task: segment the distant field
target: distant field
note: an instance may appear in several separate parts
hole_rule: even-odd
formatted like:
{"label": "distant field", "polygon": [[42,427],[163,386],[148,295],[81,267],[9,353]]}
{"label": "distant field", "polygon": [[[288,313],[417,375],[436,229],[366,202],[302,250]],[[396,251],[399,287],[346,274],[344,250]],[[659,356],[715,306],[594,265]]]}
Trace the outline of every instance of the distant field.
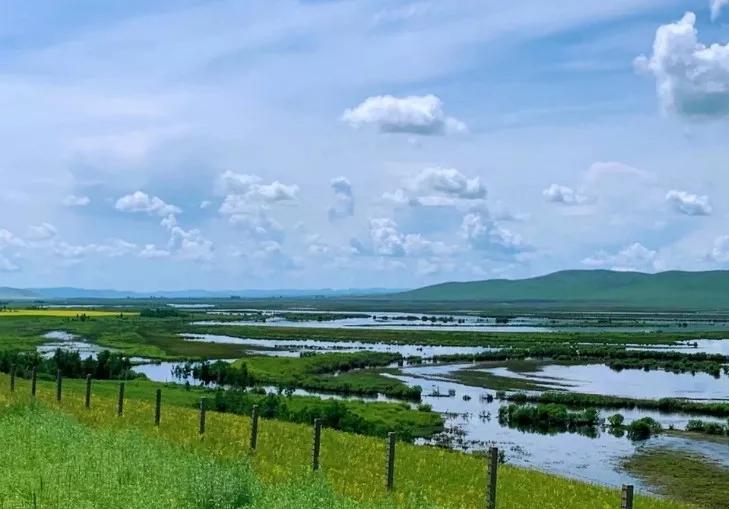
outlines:
{"label": "distant field", "polygon": [[[91,317],[119,316],[120,312],[114,311],[107,311],[80,309],[11,309],[7,310],[0,310],[0,317],[40,316],[55,317],[76,317],[80,315],[85,315]],[[138,312],[123,312],[124,315],[138,315]]]}

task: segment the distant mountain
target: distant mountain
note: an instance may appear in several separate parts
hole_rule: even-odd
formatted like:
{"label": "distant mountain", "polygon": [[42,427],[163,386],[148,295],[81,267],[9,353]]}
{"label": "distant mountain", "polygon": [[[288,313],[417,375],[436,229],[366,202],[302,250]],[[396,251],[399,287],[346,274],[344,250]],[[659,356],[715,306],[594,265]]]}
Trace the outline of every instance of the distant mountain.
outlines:
{"label": "distant mountain", "polygon": [[217,290],[215,291],[198,289],[147,292],[127,291],[108,289],[87,289],[71,287],[61,287],[22,289],[0,287],[0,299],[9,300],[26,300],[95,299],[157,298],[170,299],[212,299],[236,297],[247,298],[304,297],[325,297],[375,295],[390,293],[397,290],[380,288],[362,289],[284,289]]}
{"label": "distant mountain", "polygon": [[538,305],[573,304],[624,307],[694,309],[708,309],[729,308],[729,271],[684,272],[680,271],[670,271],[653,274],[634,272],[620,272],[604,270],[568,270],[532,278],[516,280],[497,279],[471,282],[449,282],[394,294],[391,298],[410,301],[424,301],[477,302],[483,304],[511,304]]}
{"label": "distant mountain", "polygon": [[31,290],[6,287],[0,287],[0,300],[19,300],[36,299],[40,296]]}

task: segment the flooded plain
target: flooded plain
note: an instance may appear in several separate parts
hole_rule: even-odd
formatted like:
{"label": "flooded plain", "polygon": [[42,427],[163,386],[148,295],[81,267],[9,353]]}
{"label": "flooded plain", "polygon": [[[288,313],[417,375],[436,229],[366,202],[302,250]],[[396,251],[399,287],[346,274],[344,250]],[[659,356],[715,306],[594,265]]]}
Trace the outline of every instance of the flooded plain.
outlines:
{"label": "flooded plain", "polygon": [[[511,428],[498,422],[498,410],[504,403],[491,397],[495,391],[464,384],[450,378],[458,369],[481,370],[492,375],[530,381],[549,388],[586,393],[642,398],[679,397],[701,400],[729,400],[729,379],[726,375],[716,378],[706,374],[675,374],[663,371],[624,370],[619,372],[600,364],[577,365],[543,364],[536,369],[520,371],[509,367],[469,363],[454,364],[429,364],[403,367],[391,375],[410,386],[422,386],[422,401],[444,417],[446,429],[443,434],[422,442],[470,451],[496,445],[505,451],[508,462],[589,481],[616,486],[628,482],[647,488],[620,468],[622,461],[641,447],[667,445],[719,458],[729,458],[729,445],[660,434],[644,442],[634,442],[623,436],[617,436],[599,427],[588,432],[564,432],[548,434]],[[474,354],[495,349],[480,347],[454,347],[357,342],[310,341],[293,338],[285,340],[256,339],[207,334],[183,334],[185,340],[247,345],[251,354],[297,356],[304,352],[378,351],[427,358],[435,355]],[[693,416],[677,412],[666,413],[637,409],[608,409],[599,412],[603,419],[617,412],[624,415],[627,423],[642,417],[651,416],[664,427],[682,429]],[[103,348],[85,341],[80,337],[60,331],[54,331],[44,336],[50,341],[38,349],[50,355],[58,347],[79,350],[82,355],[94,355]],[[175,377],[174,368],[182,363],[161,362],[135,365],[134,370],[154,381],[198,383],[193,379],[181,380]],[[677,346],[691,351],[708,351],[712,353],[725,353],[729,347],[729,341],[699,340],[695,349],[693,343]],[[293,394],[335,399],[350,399],[345,396],[297,389]],[[367,401],[395,401],[380,395],[372,398],[360,397],[352,398]],[[727,420],[701,416],[704,421],[726,422]],[[267,391],[276,392],[276,388],[268,386]]]}

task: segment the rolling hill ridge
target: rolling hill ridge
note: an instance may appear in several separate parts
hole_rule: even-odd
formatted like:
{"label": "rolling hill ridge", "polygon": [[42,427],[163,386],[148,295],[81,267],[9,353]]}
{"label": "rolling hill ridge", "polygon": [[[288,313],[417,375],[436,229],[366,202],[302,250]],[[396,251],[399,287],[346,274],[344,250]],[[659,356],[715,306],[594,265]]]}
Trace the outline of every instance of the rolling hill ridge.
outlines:
{"label": "rolling hill ridge", "polygon": [[729,308],[729,271],[711,271],[699,272],[669,271],[652,274],[633,272],[621,272],[605,270],[567,270],[533,278],[514,280],[498,279],[468,282],[448,282],[399,293],[390,297],[398,300],[417,301],[432,301],[539,304],[591,304],[622,307],[693,309],[710,309]]}

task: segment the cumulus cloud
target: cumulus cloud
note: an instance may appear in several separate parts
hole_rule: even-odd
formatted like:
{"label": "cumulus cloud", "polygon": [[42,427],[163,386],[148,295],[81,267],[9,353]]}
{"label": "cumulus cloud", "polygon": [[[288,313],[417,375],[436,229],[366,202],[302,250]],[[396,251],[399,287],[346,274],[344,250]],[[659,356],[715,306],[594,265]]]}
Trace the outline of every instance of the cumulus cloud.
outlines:
{"label": "cumulus cloud", "polygon": [[702,195],[698,195],[679,190],[670,190],[666,195],[666,200],[675,211],[682,214],[693,216],[706,215],[710,215],[712,211],[708,196]]}
{"label": "cumulus cloud", "polygon": [[553,203],[559,203],[565,205],[581,205],[589,202],[589,198],[585,195],[577,191],[570,187],[556,184],[551,184],[548,188],[544,189],[542,193],[546,200]]}
{"label": "cumulus cloud", "polygon": [[122,239],[113,239],[101,244],[94,243],[82,244],[74,244],[61,240],[54,240],[52,247],[54,253],[60,257],[72,261],[79,261],[84,258],[91,255],[100,255],[113,258],[129,255],[133,253],[137,250],[137,245]]}
{"label": "cumulus cloud", "polygon": [[242,174],[227,171],[218,178],[217,185],[218,192],[226,195],[219,209],[219,213],[227,218],[230,224],[246,230],[251,236],[264,240],[280,240],[283,236],[283,229],[279,223],[269,215],[270,208],[279,203],[290,203],[296,200],[299,189],[297,185],[288,185],[275,181],[269,184],[263,184],[261,178],[255,175]]}
{"label": "cumulus cloud", "polygon": [[384,193],[383,198],[388,201],[398,204],[416,206],[447,206],[466,201],[481,200],[485,199],[487,195],[486,187],[478,176],[471,178],[467,177],[456,168],[427,168],[410,178],[405,180],[402,187],[397,189],[393,192]]}
{"label": "cumulus cloud", "polygon": [[386,95],[370,97],[356,107],[346,110],[340,118],[354,128],[366,125],[375,125],[381,132],[406,133],[424,135],[439,135],[464,132],[468,130],[466,125],[459,120],[446,115],[443,109],[442,101],[434,95],[399,97]]}
{"label": "cumulus cloud", "polygon": [[0,254],[0,272],[15,272],[21,269],[19,266],[6,257]]}
{"label": "cumulus cloud", "polygon": [[330,186],[333,191],[335,196],[335,200],[328,210],[328,216],[330,221],[346,217],[351,217],[354,213],[354,198],[351,183],[345,177],[341,176],[335,178],[331,181]]}
{"label": "cumulus cloud", "polygon": [[139,251],[138,256],[141,258],[149,258],[147,259],[162,258],[169,257],[171,253],[165,249],[159,248],[153,244],[147,244]]}
{"label": "cumulus cloud", "polygon": [[713,247],[708,256],[709,259],[715,261],[722,263],[729,262],[729,235],[724,235],[717,237],[714,241]]}
{"label": "cumulus cloud", "polygon": [[[690,118],[719,118],[729,115],[729,44],[723,45],[716,43],[706,46],[698,41],[698,33],[695,27],[696,17],[694,13],[688,11],[679,21],[661,26],[657,30],[653,46],[653,54],[649,57],[642,55],[635,60],[635,68],[654,75],[659,101],[664,112]],[[719,8],[726,2],[717,2]]]}
{"label": "cumulus cloud", "polygon": [[186,230],[178,226],[173,226],[170,230],[170,239],[168,249],[173,252],[180,259],[194,261],[209,261],[213,259],[214,246],[212,241],[203,236],[202,232],[197,229]]}
{"label": "cumulus cloud", "polygon": [[252,252],[250,256],[253,261],[257,262],[263,271],[267,273],[276,273],[282,271],[287,271],[297,269],[298,265],[297,261],[286,254],[281,244],[275,241],[265,241],[260,243],[257,249]]}
{"label": "cumulus cloud", "polygon": [[34,241],[42,241],[49,240],[57,236],[57,232],[56,228],[52,225],[46,222],[39,225],[30,226],[28,229],[27,238]]}
{"label": "cumulus cloud", "polygon": [[173,214],[179,214],[182,210],[176,206],[167,203],[158,197],[149,195],[141,191],[138,191],[121,197],[116,201],[115,206],[116,210],[120,211],[133,213],[138,212],[143,212],[152,215],[158,215],[164,217]]}
{"label": "cumulus cloud", "polygon": [[0,229],[0,249],[8,247],[22,247],[26,244],[23,240],[11,232],[5,229]]}
{"label": "cumulus cloud", "polygon": [[418,234],[406,234],[399,231],[397,223],[389,218],[374,218],[370,220],[369,229],[371,250],[358,241],[352,240],[352,246],[359,254],[374,254],[379,256],[392,257],[427,255],[444,255],[450,253],[451,249],[442,242],[429,240]]}
{"label": "cumulus cloud", "polygon": [[285,201],[292,201],[296,199],[299,189],[297,185],[287,185],[275,180],[269,184],[261,184],[262,179],[255,175],[241,174],[230,171],[226,171],[220,177],[218,181],[218,188],[223,194],[243,196],[247,199],[271,203]]}
{"label": "cumulus cloud", "polygon": [[608,268],[612,270],[623,271],[644,271],[653,272],[661,268],[658,252],[645,247],[641,243],[637,242],[623,248],[616,253],[609,253],[605,251],[601,251],[593,256],[583,259],[582,263],[587,266],[597,268]]}
{"label": "cumulus cloud", "polygon": [[461,235],[473,248],[496,255],[511,255],[530,249],[524,242],[520,235],[500,226],[488,215],[487,211],[483,210],[466,214],[463,218],[461,226]]}
{"label": "cumulus cloud", "polygon": [[715,21],[720,17],[722,9],[728,5],[729,5],[729,0],[710,0],[711,17],[712,21]]}
{"label": "cumulus cloud", "polygon": [[71,194],[63,198],[62,204],[67,207],[83,207],[89,205],[91,200],[88,196],[79,196]]}

